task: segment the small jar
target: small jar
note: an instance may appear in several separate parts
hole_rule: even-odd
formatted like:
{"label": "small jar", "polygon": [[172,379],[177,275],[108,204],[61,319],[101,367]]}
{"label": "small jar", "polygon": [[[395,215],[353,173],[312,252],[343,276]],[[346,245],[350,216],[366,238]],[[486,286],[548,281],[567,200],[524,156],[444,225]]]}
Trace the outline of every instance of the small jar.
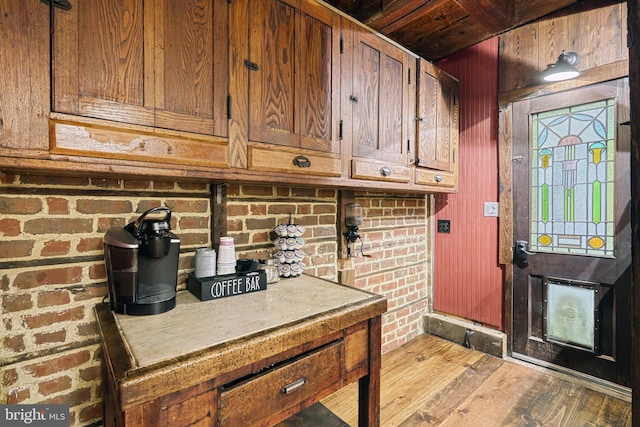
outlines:
{"label": "small jar", "polygon": [[264,270],[266,274],[267,284],[275,283],[279,281],[280,276],[279,273],[279,268],[278,270],[279,264],[278,259],[274,258],[269,258],[263,261],[265,262],[259,266]]}

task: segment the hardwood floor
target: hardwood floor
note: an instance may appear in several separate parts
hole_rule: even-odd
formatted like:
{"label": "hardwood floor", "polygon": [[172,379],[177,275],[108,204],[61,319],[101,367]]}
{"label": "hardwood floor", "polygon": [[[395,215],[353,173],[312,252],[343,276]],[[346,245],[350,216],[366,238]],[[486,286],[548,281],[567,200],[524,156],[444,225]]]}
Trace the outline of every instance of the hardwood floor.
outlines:
{"label": "hardwood floor", "polygon": [[[383,355],[381,382],[381,427],[396,426],[406,427],[419,426],[557,426],[631,426],[631,399],[617,398],[588,388],[566,376],[506,359],[497,358],[430,335],[424,334],[402,347]],[[322,404],[351,426],[357,426],[357,385],[353,384],[323,399]]]}

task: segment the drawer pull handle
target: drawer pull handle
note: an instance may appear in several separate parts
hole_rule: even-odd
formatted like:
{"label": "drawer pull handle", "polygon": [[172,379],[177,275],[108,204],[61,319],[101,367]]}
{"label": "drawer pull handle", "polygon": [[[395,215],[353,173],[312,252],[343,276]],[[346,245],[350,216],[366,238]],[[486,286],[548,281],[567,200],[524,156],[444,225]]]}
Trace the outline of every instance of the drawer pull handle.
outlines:
{"label": "drawer pull handle", "polygon": [[311,166],[311,162],[307,157],[300,155],[296,156],[293,160],[293,164],[299,167],[303,168],[307,168]]}
{"label": "drawer pull handle", "polygon": [[302,378],[290,384],[285,386],[281,389],[281,393],[286,394],[292,393],[292,392],[301,387],[305,384],[306,380],[306,378]]}
{"label": "drawer pull handle", "polygon": [[442,176],[438,174],[434,176],[434,180],[438,183],[442,181]]}
{"label": "drawer pull handle", "polygon": [[380,172],[381,175],[385,177],[391,176],[392,171],[391,170],[388,166],[383,166],[385,167],[381,167]]}

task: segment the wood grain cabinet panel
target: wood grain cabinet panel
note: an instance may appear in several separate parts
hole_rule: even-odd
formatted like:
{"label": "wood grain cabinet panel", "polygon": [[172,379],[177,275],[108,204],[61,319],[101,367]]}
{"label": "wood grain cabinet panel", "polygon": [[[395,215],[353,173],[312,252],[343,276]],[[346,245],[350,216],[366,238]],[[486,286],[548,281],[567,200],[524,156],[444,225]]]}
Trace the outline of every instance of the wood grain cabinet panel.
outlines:
{"label": "wood grain cabinet panel", "polygon": [[52,59],[53,111],[49,136],[51,153],[89,157],[185,165],[228,167],[228,127],[226,109],[228,89],[228,3],[223,0],[192,0],[181,2],[158,0],[100,1],[76,0],[69,11],[53,7],[53,50]]}
{"label": "wood grain cabinet panel", "polygon": [[344,57],[346,74],[343,79],[343,112],[346,118],[344,125],[346,138],[351,144],[353,158],[366,158],[406,166],[408,155],[413,138],[410,134],[410,126],[413,122],[414,115],[410,109],[415,95],[415,76],[412,76],[415,61],[409,53],[376,34],[359,25],[350,22],[345,24],[345,53]]}
{"label": "wood grain cabinet panel", "polygon": [[416,170],[415,180],[417,184],[457,188],[458,164],[459,113],[458,90],[458,81],[426,60],[419,59],[416,134],[416,152],[417,156],[415,160]]}
{"label": "wood grain cabinet panel", "polygon": [[339,89],[340,54],[339,50],[340,18],[338,14],[313,0],[238,0],[232,10],[248,14],[244,18],[235,13],[231,19],[236,26],[233,31],[244,36],[237,38],[237,43],[245,46],[234,46],[235,51],[242,52],[241,56],[233,59],[241,62],[246,74],[248,95],[248,140],[253,141],[339,154],[340,146],[338,138],[339,116],[336,100]]}
{"label": "wood grain cabinet panel", "polygon": [[228,49],[228,3],[224,0],[195,0],[176,2],[165,0],[92,1],[88,0],[75,0],[70,11],[53,7],[53,53],[52,58],[53,110],[57,112],[118,122],[223,137],[227,137]]}

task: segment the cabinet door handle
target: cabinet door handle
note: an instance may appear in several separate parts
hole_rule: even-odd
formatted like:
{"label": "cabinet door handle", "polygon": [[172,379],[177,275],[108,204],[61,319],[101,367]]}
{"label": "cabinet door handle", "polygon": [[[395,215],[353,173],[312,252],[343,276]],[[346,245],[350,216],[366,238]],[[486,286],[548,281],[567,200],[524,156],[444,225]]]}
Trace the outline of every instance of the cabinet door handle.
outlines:
{"label": "cabinet door handle", "polygon": [[299,167],[303,168],[307,168],[311,166],[311,162],[307,157],[300,155],[296,156],[293,160],[293,164]]}
{"label": "cabinet door handle", "polygon": [[391,176],[392,171],[391,170],[388,166],[384,166],[380,168],[380,174],[385,177]]}
{"label": "cabinet door handle", "polygon": [[356,96],[352,95],[350,95],[349,98],[350,101],[354,103],[357,103],[358,102],[358,98]]}
{"label": "cabinet door handle", "polygon": [[434,180],[438,183],[440,183],[442,180],[442,176],[440,174],[436,174],[434,177]]}
{"label": "cabinet door handle", "polygon": [[305,384],[306,380],[306,378],[302,378],[292,383],[285,386],[281,389],[281,393],[286,394],[292,393],[292,392],[301,387]]}

